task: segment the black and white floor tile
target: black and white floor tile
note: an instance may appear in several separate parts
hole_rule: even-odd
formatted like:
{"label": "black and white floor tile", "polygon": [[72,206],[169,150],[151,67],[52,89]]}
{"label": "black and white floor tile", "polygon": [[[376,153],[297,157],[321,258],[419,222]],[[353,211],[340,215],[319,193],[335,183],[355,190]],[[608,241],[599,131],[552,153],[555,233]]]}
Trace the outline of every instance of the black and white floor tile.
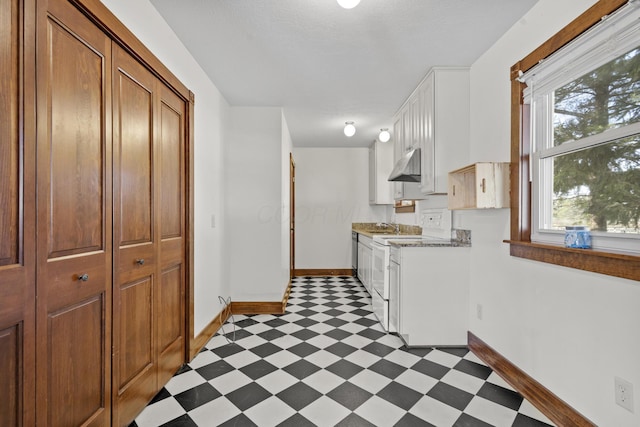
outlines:
{"label": "black and white floor tile", "polygon": [[286,313],[282,315],[233,316],[194,359],[177,373],[129,427],[186,426],[495,426],[534,427],[551,425],[550,421],[465,348],[407,349],[396,335],[385,333],[371,311],[369,294],[357,279],[350,277],[299,277],[294,280]]}

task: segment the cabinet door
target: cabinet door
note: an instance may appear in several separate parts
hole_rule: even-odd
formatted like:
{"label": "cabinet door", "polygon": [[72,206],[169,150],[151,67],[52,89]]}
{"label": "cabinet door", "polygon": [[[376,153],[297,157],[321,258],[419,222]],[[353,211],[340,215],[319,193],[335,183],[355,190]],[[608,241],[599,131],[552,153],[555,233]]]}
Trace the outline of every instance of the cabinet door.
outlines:
{"label": "cabinet door", "polygon": [[38,71],[37,210],[38,214],[37,239],[37,425],[45,426],[110,425],[111,281],[112,275],[111,218],[111,114],[111,77],[111,41],[67,1],[39,2]]}
{"label": "cabinet door", "polygon": [[389,274],[390,274],[389,281],[389,332],[396,332],[400,335],[402,332],[401,320],[400,313],[401,308],[400,283],[400,267],[398,263],[394,262],[390,262],[389,269],[390,269]]}
{"label": "cabinet door", "polygon": [[372,290],[372,249],[365,246],[363,252],[363,256],[365,272],[364,276],[365,282],[365,286],[368,290]]}
{"label": "cabinet door", "polygon": [[401,158],[404,151],[403,147],[404,137],[404,131],[402,119],[402,115],[400,114],[395,117],[393,128],[394,160],[394,164]]}
{"label": "cabinet door", "polygon": [[414,146],[412,145],[413,139],[413,120],[411,108],[411,104],[407,104],[403,110],[401,114],[402,116],[403,138],[401,141],[401,153],[404,154],[404,152],[409,151]]}
{"label": "cabinet door", "polygon": [[364,284],[364,273],[365,269],[364,250],[364,245],[360,243],[358,245],[358,259],[357,276],[360,281]]}
{"label": "cabinet door", "polygon": [[421,103],[422,96],[421,95],[422,91],[418,91],[410,101],[409,111],[411,128],[410,139],[407,145],[407,148],[419,148],[422,137],[423,111]]}
{"label": "cabinet door", "polygon": [[159,259],[159,284],[156,296],[154,313],[156,317],[158,358],[158,384],[161,385],[167,382],[184,362],[185,346],[185,263],[186,231],[185,227],[186,167],[185,143],[186,103],[163,84],[160,91],[159,132],[158,147],[159,159],[156,192],[158,201],[160,254]]}
{"label": "cabinet door", "polygon": [[157,151],[154,143],[157,132],[156,83],[155,77],[127,53],[114,45],[113,117],[114,183],[113,193],[114,205],[114,219],[113,346],[113,413],[114,425],[127,425],[157,392],[157,344],[155,334],[154,302],[158,286],[158,239],[156,203],[156,184],[154,174],[157,163]]}
{"label": "cabinet door", "polygon": [[375,204],[377,200],[377,176],[376,159],[376,155],[375,142],[369,149],[369,204]]}
{"label": "cabinet door", "polygon": [[34,425],[35,381],[35,223],[35,145],[33,105],[34,67],[32,43],[34,34],[23,29],[33,30],[34,1],[9,0],[0,2],[0,62],[2,69],[0,76],[0,187],[0,376],[2,383],[0,390],[0,426],[25,426]]}
{"label": "cabinet door", "polygon": [[430,77],[426,78],[420,91],[422,104],[422,130],[423,134],[421,138],[421,177],[420,188],[423,194],[430,194],[435,192],[435,134],[434,130],[435,118],[435,105],[434,78],[432,74]]}

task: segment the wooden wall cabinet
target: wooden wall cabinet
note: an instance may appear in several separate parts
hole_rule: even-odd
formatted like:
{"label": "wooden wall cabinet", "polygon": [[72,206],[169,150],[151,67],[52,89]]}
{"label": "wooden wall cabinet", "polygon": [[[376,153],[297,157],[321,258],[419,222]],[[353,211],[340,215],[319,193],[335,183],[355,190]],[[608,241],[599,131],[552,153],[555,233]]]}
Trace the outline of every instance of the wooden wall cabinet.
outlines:
{"label": "wooden wall cabinet", "polygon": [[509,208],[509,163],[480,162],[449,172],[448,177],[448,208],[451,210],[476,209]]}

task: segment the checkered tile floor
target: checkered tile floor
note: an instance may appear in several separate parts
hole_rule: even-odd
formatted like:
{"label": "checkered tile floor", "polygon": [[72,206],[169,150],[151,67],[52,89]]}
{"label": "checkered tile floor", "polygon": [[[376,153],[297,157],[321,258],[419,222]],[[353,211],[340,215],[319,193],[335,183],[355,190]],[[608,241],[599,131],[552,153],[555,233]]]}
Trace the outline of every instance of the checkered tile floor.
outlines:
{"label": "checkered tile floor", "polygon": [[230,320],[194,359],[177,373],[129,427],[174,426],[503,426],[530,427],[551,425],[547,419],[465,348],[447,349],[406,349],[396,335],[384,333],[371,311],[369,294],[357,279],[350,277],[297,277],[294,281],[287,311],[284,315],[234,316],[235,328]]}

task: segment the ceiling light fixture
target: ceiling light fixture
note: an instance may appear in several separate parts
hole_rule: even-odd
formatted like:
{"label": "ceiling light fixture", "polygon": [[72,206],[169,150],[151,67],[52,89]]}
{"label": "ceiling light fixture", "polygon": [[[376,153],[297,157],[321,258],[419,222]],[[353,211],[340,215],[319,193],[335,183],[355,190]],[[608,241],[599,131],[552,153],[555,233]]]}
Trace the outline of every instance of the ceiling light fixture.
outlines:
{"label": "ceiling light fixture", "polygon": [[353,8],[359,4],[360,0],[337,0],[338,4],[342,7],[346,9],[351,9]]}
{"label": "ceiling light fixture", "polygon": [[347,121],[346,123],[345,121],[344,133],[347,137],[351,137],[356,133],[356,129],[353,121]]}
{"label": "ceiling light fixture", "polygon": [[389,141],[391,136],[388,130],[388,128],[385,128],[381,129],[378,137],[380,142],[382,142],[384,143]]}

